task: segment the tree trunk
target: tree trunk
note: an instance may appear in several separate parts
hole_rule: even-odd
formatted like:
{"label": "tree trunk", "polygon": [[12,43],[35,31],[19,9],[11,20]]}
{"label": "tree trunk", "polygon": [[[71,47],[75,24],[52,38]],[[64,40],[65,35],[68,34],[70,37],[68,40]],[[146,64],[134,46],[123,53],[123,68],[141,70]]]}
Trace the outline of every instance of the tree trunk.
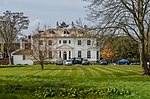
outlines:
{"label": "tree trunk", "polygon": [[44,68],[44,63],[42,61],[40,64],[41,66],[42,71]]}
{"label": "tree trunk", "polygon": [[143,71],[143,75],[150,75],[149,69],[149,65],[148,67],[147,63],[146,50],[144,40],[144,38],[141,42],[141,48],[140,55],[142,66]]}
{"label": "tree trunk", "polygon": [[11,53],[9,49],[10,48],[7,48],[7,52],[9,60],[9,64],[12,65],[12,62]]}

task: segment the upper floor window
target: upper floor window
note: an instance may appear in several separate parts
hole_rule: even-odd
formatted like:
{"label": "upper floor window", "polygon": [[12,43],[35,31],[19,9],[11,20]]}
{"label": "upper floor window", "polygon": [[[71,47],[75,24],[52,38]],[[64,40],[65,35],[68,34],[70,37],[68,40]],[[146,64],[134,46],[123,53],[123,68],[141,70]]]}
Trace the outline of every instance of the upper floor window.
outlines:
{"label": "upper floor window", "polygon": [[91,51],[87,51],[87,58],[91,58]]}
{"label": "upper floor window", "polygon": [[81,45],[81,40],[78,40],[78,45]]}
{"label": "upper floor window", "polygon": [[99,42],[97,42],[96,45],[99,46]]}
{"label": "upper floor window", "polygon": [[71,44],[71,40],[69,40],[69,44]]}
{"label": "upper floor window", "polygon": [[59,44],[61,44],[61,40],[59,40]]}
{"label": "upper floor window", "polygon": [[81,51],[78,51],[78,57],[83,57],[81,55]]}
{"label": "upper floor window", "polygon": [[91,40],[87,40],[87,45],[91,45]]}
{"label": "upper floor window", "polygon": [[63,44],[66,44],[67,42],[67,40],[63,40]]}
{"label": "upper floor window", "polygon": [[39,40],[39,45],[43,45],[43,40]]}
{"label": "upper floor window", "polygon": [[49,40],[48,43],[48,45],[52,45],[52,40]]}

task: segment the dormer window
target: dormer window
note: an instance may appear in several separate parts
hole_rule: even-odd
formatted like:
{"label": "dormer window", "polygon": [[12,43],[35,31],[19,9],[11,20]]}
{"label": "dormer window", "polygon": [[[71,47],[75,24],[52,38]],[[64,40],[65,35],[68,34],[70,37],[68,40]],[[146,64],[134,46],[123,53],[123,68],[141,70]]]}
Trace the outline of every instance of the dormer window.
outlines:
{"label": "dormer window", "polygon": [[66,30],[64,30],[64,34],[71,34]]}

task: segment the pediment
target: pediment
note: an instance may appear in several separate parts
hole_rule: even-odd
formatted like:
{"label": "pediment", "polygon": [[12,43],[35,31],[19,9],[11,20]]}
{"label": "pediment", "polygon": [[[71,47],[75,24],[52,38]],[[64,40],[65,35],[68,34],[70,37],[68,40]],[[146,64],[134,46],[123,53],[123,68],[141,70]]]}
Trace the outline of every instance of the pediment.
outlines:
{"label": "pediment", "polygon": [[59,49],[72,49],[74,48],[68,45],[62,45],[56,48]]}

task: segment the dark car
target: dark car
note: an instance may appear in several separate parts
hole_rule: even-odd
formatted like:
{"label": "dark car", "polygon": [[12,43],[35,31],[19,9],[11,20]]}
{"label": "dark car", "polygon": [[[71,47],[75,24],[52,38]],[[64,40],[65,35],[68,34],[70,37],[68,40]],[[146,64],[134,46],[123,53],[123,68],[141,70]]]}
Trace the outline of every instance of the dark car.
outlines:
{"label": "dark car", "polygon": [[82,65],[89,65],[90,63],[91,62],[87,59],[83,59],[82,61]]}
{"label": "dark car", "polygon": [[74,65],[75,64],[82,64],[82,62],[83,58],[80,58],[76,57],[78,58],[75,57],[73,58],[71,58],[71,59]]}
{"label": "dark car", "polygon": [[56,60],[56,65],[63,65],[63,60],[60,58]]}
{"label": "dark car", "polygon": [[109,63],[105,60],[100,60],[98,61],[100,65],[107,65]]}
{"label": "dark car", "polygon": [[129,65],[130,63],[128,59],[122,59],[118,61],[115,63],[118,65]]}

